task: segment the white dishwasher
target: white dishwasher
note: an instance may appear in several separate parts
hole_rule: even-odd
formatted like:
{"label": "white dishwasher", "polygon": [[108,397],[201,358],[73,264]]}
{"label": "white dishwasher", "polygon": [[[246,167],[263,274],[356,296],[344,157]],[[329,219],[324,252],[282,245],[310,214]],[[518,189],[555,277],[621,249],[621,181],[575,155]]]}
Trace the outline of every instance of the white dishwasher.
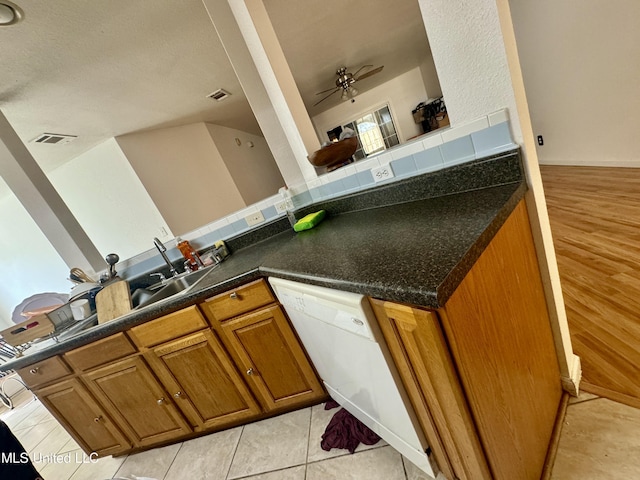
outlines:
{"label": "white dishwasher", "polygon": [[432,477],[436,476],[426,452],[428,447],[391,358],[373,313],[366,298],[361,295],[274,278],[268,279],[289,317],[325,386],[332,398],[422,470]]}

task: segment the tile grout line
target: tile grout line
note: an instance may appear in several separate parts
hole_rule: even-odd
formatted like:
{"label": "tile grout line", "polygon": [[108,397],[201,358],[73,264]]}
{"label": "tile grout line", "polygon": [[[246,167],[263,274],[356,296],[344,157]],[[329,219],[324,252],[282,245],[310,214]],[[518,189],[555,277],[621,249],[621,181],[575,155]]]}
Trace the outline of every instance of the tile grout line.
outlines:
{"label": "tile grout line", "polygon": [[341,449],[346,451],[342,454],[337,456],[326,458],[324,458],[308,462],[307,464],[314,464],[337,459],[342,457],[349,456],[354,456],[360,454],[366,453],[374,450],[387,447],[391,447],[393,449],[390,444],[379,445],[371,446],[371,448],[364,449],[362,450],[356,451],[352,454],[346,449]]}
{"label": "tile grout line", "polygon": [[600,400],[606,397],[595,397],[597,398],[592,398],[574,402],[569,404],[568,404],[567,408],[577,405],[592,401],[596,400]]}
{"label": "tile grout line", "polygon": [[405,458],[401,453],[401,461],[402,467],[404,474],[405,480],[409,479],[408,478],[408,475],[405,462]]}
{"label": "tile grout line", "polygon": [[313,417],[313,410],[314,406],[310,406],[312,407],[309,407],[309,425],[307,437],[307,446],[305,458],[304,469],[304,480],[306,480],[307,476],[307,469],[309,458],[309,454],[311,438],[311,432]]}
{"label": "tile grout line", "polygon": [[163,480],[166,480],[168,474],[178,455],[186,442],[183,441],[177,451],[173,459],[169,465],[163,477]]}
{"label": "tile grout line", "polygon": [[241,425],[241,431],[233,453],[229,467],[225,476],[225,479],[228,480],[234,460],[242,438],[242,436],[244,433],[245,425]]}

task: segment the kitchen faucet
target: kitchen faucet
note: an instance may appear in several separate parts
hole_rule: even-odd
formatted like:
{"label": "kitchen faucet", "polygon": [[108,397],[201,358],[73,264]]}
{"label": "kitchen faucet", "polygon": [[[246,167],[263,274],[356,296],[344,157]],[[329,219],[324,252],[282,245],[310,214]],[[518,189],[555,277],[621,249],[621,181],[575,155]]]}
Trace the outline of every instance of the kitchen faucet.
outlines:
{"label": "kitchen faucet", "polygon": [[173,277],[178,275],[178,273],[173,266],[166,254],[166,248],[164,244],[155,236],[153,240],[155,246],[168,266],[169,267],[171,276]]}

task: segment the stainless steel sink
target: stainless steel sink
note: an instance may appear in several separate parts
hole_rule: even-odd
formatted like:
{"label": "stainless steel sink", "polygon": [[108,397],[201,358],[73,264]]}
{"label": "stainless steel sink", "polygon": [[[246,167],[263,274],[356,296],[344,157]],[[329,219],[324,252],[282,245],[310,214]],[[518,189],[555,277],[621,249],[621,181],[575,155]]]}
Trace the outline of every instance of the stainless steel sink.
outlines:
{"label": "stainless steel sink", "polygon": [[160,288],[152,289],[137,289],[132,295],[133,308],[138,309],[143,308],[164,299],[186,292],[192,288],[218,265],[214,265],[193,272],[168,279],[161,284]]}

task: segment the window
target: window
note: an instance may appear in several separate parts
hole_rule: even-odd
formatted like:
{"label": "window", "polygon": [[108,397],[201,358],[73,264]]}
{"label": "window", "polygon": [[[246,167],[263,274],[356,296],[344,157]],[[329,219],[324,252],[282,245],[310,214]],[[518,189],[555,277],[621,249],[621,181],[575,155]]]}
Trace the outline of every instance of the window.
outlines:
{"label": "window", "polygon": [[[377,153],[400,143],[398,137],[388,105],[381,108],[344,125],[343,128],[349,128],[355,131],[358,138],[358,147],[354,155],[355,160],[361,160],[372,154]],[[343,130],[339,126],[328,132],[329,138],[336,137],[337,131]]]}

